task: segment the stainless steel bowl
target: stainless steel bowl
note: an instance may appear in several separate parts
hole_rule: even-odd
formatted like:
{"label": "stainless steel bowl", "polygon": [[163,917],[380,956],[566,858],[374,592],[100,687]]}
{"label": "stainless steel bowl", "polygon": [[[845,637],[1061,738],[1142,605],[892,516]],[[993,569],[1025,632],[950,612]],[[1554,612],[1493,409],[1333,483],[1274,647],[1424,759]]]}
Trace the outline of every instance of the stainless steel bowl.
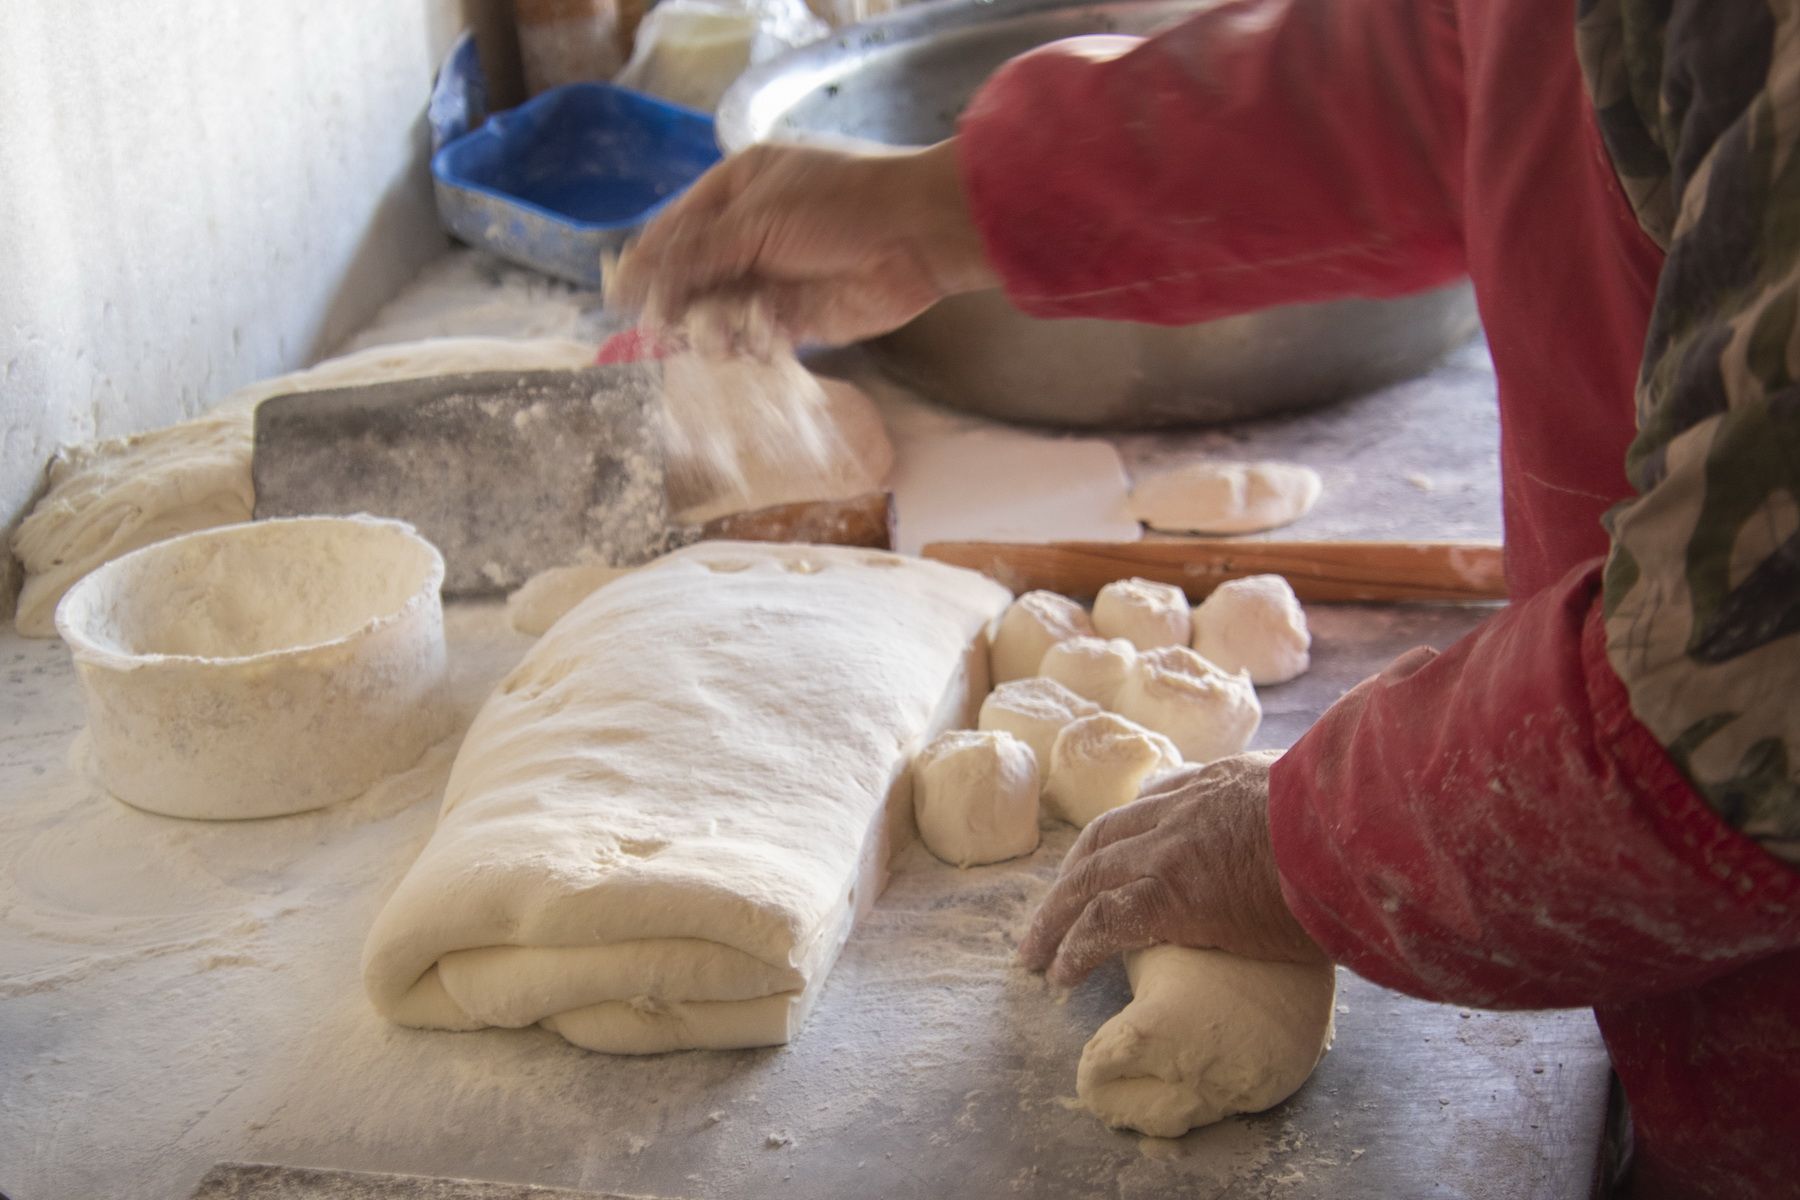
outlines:
{"label": "stainless steel bowl", "polygon": [[[1128,428],[1223,422],[1309,407],[1415,375],[1473,334],[1477,320],[1471,289],[1462,284],[1409,297],[1288,306],[1198,325],[1169,327],[1096,320],[1045,321],[1023,315],[996,291],[943,302],[873,347],[895,373],[945,403],[1011,420],[1067,426]],[[752,69],[724,96],[718,115],[718,136],[728,152],[763,140],[849,137],[893,145],[928,145],[949,135],[968,100],[998,65],[1025,51],[1061,38],[1098,33],[1147,34],[1180,20],[1212,0],[1122,0],[1112,3],[1068,3],[1057,0],[940,0],[845,30]]]}

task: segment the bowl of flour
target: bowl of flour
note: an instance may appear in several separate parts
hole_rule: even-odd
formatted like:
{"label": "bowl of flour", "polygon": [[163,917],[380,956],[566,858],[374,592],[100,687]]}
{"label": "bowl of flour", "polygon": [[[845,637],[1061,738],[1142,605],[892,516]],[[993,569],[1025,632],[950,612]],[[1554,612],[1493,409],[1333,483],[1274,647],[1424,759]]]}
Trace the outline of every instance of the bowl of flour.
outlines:
{"label": "bowl of flour", "polygon": [[311,517],[238,524],[175,537],[123,556],[89,574],[69,591],[57,609],[56,626],[73,656],[86,707],[92,767],[109,793],[136,807],[170,816],[207,819],[267,817],[316,809],[358,795],[377,779],[408,767],[448,730],[447,669],[440,590],[445,571],[441,554],[405,523],[370,518]]}

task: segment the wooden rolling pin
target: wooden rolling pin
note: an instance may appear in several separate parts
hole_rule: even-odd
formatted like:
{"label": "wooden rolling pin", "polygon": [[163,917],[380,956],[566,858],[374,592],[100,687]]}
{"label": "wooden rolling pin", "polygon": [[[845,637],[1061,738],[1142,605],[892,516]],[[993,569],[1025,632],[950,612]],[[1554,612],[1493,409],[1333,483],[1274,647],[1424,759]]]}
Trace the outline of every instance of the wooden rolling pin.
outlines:
{"label": "wooden rolling pin", "polygon": [[1071,542],[1040,544],[981,542],[939,542],[924,546],[922,556],[983,572],[1016,592],[1042,588],[1088,601],[1108,582],[1135,576],[1181,586],[1191,599],[1198,602],[1220,582],[1268,572],[1286,577],[1301,600],[1312,602],[1492,601],[1506,598],[1501,551],[1497,544],[1482,542],[1268,542],[1222,539],[1182,539],[1129,542]]}

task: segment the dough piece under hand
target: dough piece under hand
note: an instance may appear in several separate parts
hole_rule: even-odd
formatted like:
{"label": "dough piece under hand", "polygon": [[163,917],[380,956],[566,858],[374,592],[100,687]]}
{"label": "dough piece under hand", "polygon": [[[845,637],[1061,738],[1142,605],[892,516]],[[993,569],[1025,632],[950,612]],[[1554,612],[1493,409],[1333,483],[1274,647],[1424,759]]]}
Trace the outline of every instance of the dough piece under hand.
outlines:
{"label": "dough piece under hand", "polygon": [[1030,677],[1001,684],[987,696],[980,708],[977,727],[981,730],[996,730],[1010,733],[1031,748],[1041,776],[1047,774],[1053,745],[1063,728],[1074,720],[1101,712],[1100,706],[1077,695],[1053,680]]}
{"label": "dough piece under hand", "polygon": [[1044,793],[1045,807],[1054,815],[1082,828],[1101,814],[1134,801],[1150,778],[1181,766],[1181,753],[1170,739],[1117,714],[1101,713],[1071,722],[1058,736],[1050,755]]}
{"label": "dough piece under hand", "polygon": [[1255,961],[1212,950],[1196,950],[1164,945],[1125,955],[1134,999],[1097,1031],[1084,1048],[1077,1071],[1077,1095],[1107,1126],[1172,1138],[1230,1115],[1264,1111],[1292,1095],[1309,1077],[1331,1042],[1336,969],[1329,963],[1292,964]]}
{"label": "dough piece under hand", "polygon": [[1254,685],[1271,685],[1294,679],[1309,669],[1311,639],[1304,612],[1287,580],[1280,575],[1266,574],[1229,581],[1216,588],[1195,610],[1193,648],[1209,661],[1227,671],[1247,670]]}
{"label": "dough piece under hand", "polygon": [[939,859],[958,867],[995,863],[1031,853],[1038,844],[1039,777],[1036,760],[1027,745],[1004,731],[963,731],[941,733],[920,752],[913,764],[913,798],[916,818],[924,845]]}
{"label": "dough piece under hand", "polygon": [[1001,621],[991,649],[992,680],[997,684],[1038,675],[1041,661],[1052,647],[1067,639],[1092,635],[1094,627],[1086,610],[1076,602],[1054,592],[1039,590],[1023,593],[1008,609]]}
{"label": "dough piece under hand", "polygon": [[1131,506],[1134,516],[1154,530],[1184,533],[1238,534],[1263,531],[1292,523],[1311,510],[1322,491],[1322,481],[1311,468],[1280,462],[1215,462],[1192,464],[1148,478],[1132,489]]}
{"label": "dough piece under hand", "polygon": [[1047,651],[1038,669],[1042,677],[1055,680],[1077,694],[1108,709],[1113,708],[1119,691],[1134,669],[1137,659],[1137,649],[1124,638],[1077,637],[1059,643]]}
{"label": "dough piece under hand", "polygon": [[1137,578],[1108,583],[1097,595],[1093,612],[1093,624],[1101,637],[1126,639],[1141,651],[1168,645],[1188,645],[1191,638],[1191,609],[1180,587]]}
{"label": "dough piece under hand", "polygon": [[1203,764],[1243,751],[1261,723],[1261,705],[1247,673],[1226,673],[1186,646],[1161,647],[1140,656],[1132,674],[1118,693],[1117,712],[1172,739],[1186,761]]}

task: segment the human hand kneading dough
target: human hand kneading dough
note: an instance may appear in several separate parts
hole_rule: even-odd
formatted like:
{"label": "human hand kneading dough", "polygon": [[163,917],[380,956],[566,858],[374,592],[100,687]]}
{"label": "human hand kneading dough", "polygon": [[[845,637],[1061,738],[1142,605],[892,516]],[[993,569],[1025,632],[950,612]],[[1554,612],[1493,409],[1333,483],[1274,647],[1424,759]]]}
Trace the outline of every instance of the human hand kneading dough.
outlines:
{"label": "human hand kneading dough", "polygon": [[697,301],[726,299],[766,309],[790,341],[843,344],[891,331],[947,295],[996,285],[961,187],[954,140],[921,151],[849,150],[772,143],[754,146],[719,164],[651,225],[616,267],[608,299],[643,313],[652,325],[678,325]]}
{"label": "human hand kneading dough", "polygon": [[1324,955],[1290,912],[1282,896],[1274,862],[1267,814],[1268,772],[1274,753],[1252,752],[1172,773],[1153,783],[1139,800],[1101,816],[1084,829],[1066,858],[1059,877],[1036,914],[1019,953],[1023,964],[1033,970],[1047,970],[1051,982],[1071,987],[1115,954],[1160,943],[1218,949],[1250,958],[1294,962],[1320,961]]}

